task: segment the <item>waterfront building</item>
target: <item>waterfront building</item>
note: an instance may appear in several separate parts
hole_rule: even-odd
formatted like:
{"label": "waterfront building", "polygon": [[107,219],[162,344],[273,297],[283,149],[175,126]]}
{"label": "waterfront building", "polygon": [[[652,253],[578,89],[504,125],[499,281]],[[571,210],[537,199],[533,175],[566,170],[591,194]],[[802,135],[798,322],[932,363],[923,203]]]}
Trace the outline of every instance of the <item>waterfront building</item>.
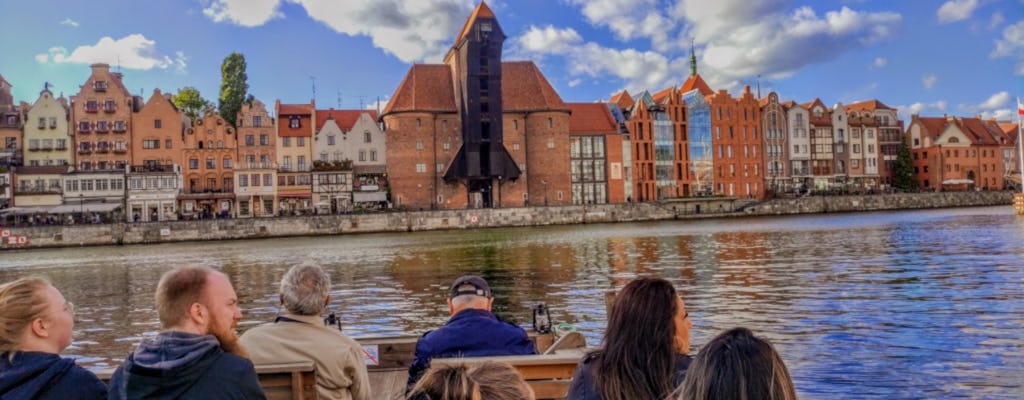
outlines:
{"label": "waterfront building", "polygon": [[800,106],[808,110],[810,118],[809,123],[809,138],[811,189],[824,191],[832,189],[834,182],[834,172],[833,123],[831,115],[831,109],[825,106],[819,98],[815,98],[812,102],[806,103]]}
{"label": "waterfront building", "polygon": [[26,117],[27,122],[23,127],[25,148],[23,155],[23,163],[29,166],[70,165],[74,162],[72,148],[68,144],[74,141],[69,131],[69,120],[70,112],[66,98],[55,99],[52,92],[44,89],[34,104],[27,110]]}
{"label": "waterfront building", "polygon": [[845,193],[850,190],[850,185],[849,172],[848,168],[850,160],[849,154],[850,140],[848,134],[849,131],[847,113],[844,107],[841,103],[836,103],[832,108],[830,113],[833,132],[833,145],[832,149],[833,155],[833,186],[834,190]]}
{"label": "waterfront building", "polygon": [[224,217],[232,214],[235,199],[234,188],[234,163],[237,156],[237,136],[234,128],[215,113],[210,111],[194,121],[186,131],[183,149],[183,159],[186,164],[182,169],[184,187],[178,198],[180,211],[184,216],[201,218]]}
{"label": "waterfront building", "polygon": [[1013,151],[1014,137],[1006,135],[1005,130],[995,120],[986,120],[976,117],[920,117],[914,113],[906,133],[911,149],[915,175],[921,188],[943,191],[986,189],[1001,189],[1007,186],[1006,175],[1014,170],[1008,170],[1006,151]]}
{"label": "waterfront building", "polygon": [[696,55],[691,51],[691,75],[680,88],[682,99],[686,105],[690,167],[690,171],[693,181],[693,192],[697,195],[712,195],[715,191],[714,151],[713,146],[711,109],[706,98],[714,93],[696,71]]}
{"label": "waterfront building", "polygon": [[[61,175],[63,189],[62,193],[62,203],[65,207],[48,211],[49,213],[58,214],[77,212],[86,213],[75,219],[91,222],[101,222],[97,219],[101,215],[105,215],[122,207],[125,200],[125,186],[126,170],[107,169],[103,170],[76,170],[72,167],[69,171]],[[120,212],[112,215],[116,218],[122,216]]]}
{"label": "waterfront building", "polygon": [[37,210],[42,213],[51,208],[46,206],[58,206],[63,203],[62,176],[69,170],[69,166],[57,165],[50,166],[20,166],[12,167],[12,182],[15,182],[11,207],[16,207],[15,214],[26,213]]}
{"label": "waterfront building", "polygon": [[0,165],[10,166],[17,165],[21,165],[22,147],[22,126],[23,112],[22,108],[15,104],[11,91],[12,85],[0,75]]}
{"label": "waterfront building", "polygon": [[1021,184],[1021,173],[1019,161],[1021,156],[1018,143],[1020,131],[1018,123],[1003,122],[998,125],[1003,130],[1003,134],[1008,140],[1008,144],[1001,147],[1003,170],[1005,175],[1004,188],[1014,187],[1015,189],[1020,190]]}
{"label": "waterfront building", "polygon": [[882,181],[879,172],[879,165],[884,163],[878,141],[879,137],[880,119],[876,114],[877,110],[889,108],[876,100],[873,100],[846,105],[850,144],[849,149],[849,173],[853,186],[860,190],[865,190],[871,192],[881,188]]}
{"label": "waterfront building", "polygon": [[895,163],[904,130],[904,122],[898,118],[898,109],[885,106],[879,102],[875,102],[874,107],[873,116],[878,124],[879,174],[881,186],[885,188],[891,187],[894,181],[895,173]]}
{"label": "waterfront building", "polygon": [[571,111],[570,125],[570,155],[573,204],[598,204],[627,202],[624,189],[626,182],[623,166],[623,141],[629,136],[622,134],[608,106],[600,103],[567,103]]}
{"label": "waterfront building", "polygon": [[657,92],[653,95],[646,91],[627,100],[628,92],[624,91],[611,99],[609,104],[614,111],[622,113],[624,120],[622,124],[629,136],[631,163],[632,192],[638,201],[649,201],[690,195],[692,180],[689,158],[687,116],[687,109],[680,92],[674,86]]}
{"label": "waterfront building", "polygon": [[810,114],[807,108],[790,101],[787,108],[788,130],[790,145],[789,150],[790,170],[793,190],[798,193],[805,193],[813,187],[813,178],[811,174]]}
{"label": "waterfront building", "polygon": [[[635,188],[631,134],[627,126],[627,120],[625,112],[622,110],[629,109],[635,103],[627,91],[623,89],[623,92],[612,96],[607,106],[613,118],[618,130],[621,140],[621,152],[623,184],[623,191],[622,195],[627,203],[638,199],[635,194],[634,188]],[[609,168],[609,175],[612,173]]]}
{"label": "waterfront building", "polygon": [[767,96],[760,100],[759,104],[761,113],[761,130],[763,134],[763,141],[764,163],[762,167],[764,171],[764,187],[768,196],[775,196],[781,193],[789,192],[791,188],[789,158],[789,143],[787,109],[792,106],[792,102],[785,104],[780,102],[776,92],[770,92]]}
{"label": "waterfront building", "polygon": [[12,181],[13,183],[12,174],[12,167],[4,164],[0,164],[0,210],[7,208],[12,206]]}
{"label": "waterfront building", "polygon": [[[160,89],[155,89],[151,97],[132,118],[132,129],[130,153],[133,166],[180,166],[184,163],[183,158],[184,135],[189,123],[186,116],[171,102],[171,95],[162,93]],[[173,168],[156,168],[162,170],[173,170]],[[115,148],[115,152],[124,150]]]}
{"label": "waterfront building", "polygon": [[[313,152],[316,157],[313,180],[318,212],[339,212],[355,206],[364,207],[386,207],[387,199],[386,158],[385,135],[378,122],[378,113],[372,110],[330,110],[317,110],[317,129],[315,135]],[[352,175],[350,180],[342,181],[344,175],[340,171],[348,168]],[[347,196],[342,189],[347,185],[352,196]],[[324,176],[325,173],[333,176]]]}
{"label": "waterfront building", "polygon": [[502,62],[502,45],[506,37],[489,7],[482,1],[467,21],[441,65],[414,64],[391,98],[381,116],[386,132],[387,176],[395,206],[417,209],[452,209],[519,206],[523,203],[557,205],[572,204],[569,141],[569,109],[533,62]]}
{"label": "waterfront building", "polygon": [[122,74],[118,72],[111,72],[109,64],[91,64],[92,73],[77,93],[71,97],[72,119],[72,126],[75,131],[76,169],[84,171],[97,170],[116,170],[124,173],[131,159],[128,149],[131,137],[132,114],[138,111],[142,104],[142,97],[133,97],[122,82]]}
{"label": "waterfront building", "polygon": [[236,217],[271,217],[276,215],[278,171],[277,154],[277,120],[269,114],[263,102],[255,99],[251,102],[243,103],[237,123],[238,135],[238,153],[234,173],[235,193],[238,204]]}
{"label": "waterfront building", "polygon": [[278,140],[276,150],[278,160],[277,191],[279,212],[297,214],[314,212],[312,197],[312,162],[313,134],[316,124],[315,115],[315,101],[311,100],[310,104],[282,104],[279,99],[275,103],[275,113],[278,119],[277,128]]}
{"label": "waterfront building", "polygon": [[[128,221],[140,222],[144,221],[148,222],[177,220],[179,210],[177,201],[182,189],[183,176],[180,164],[146,164],[142,165],[132,165],[127,172],[125,196],[126,200],[125,217]],[[182,151],[180,146],[178,151]]]}
{"label": "waterfront building", "polygon": [[760,199],[764,197],[764,191],[762,171],[763,159],[761,150],[762,140],[760,133],[761,120],[759,103],[750,91],[750,86],[746,86],[740,98],[734,98],[725,90],[720,90],[716,93],[706,97],[711,111],[711,117],[715,194],[745,198]]}

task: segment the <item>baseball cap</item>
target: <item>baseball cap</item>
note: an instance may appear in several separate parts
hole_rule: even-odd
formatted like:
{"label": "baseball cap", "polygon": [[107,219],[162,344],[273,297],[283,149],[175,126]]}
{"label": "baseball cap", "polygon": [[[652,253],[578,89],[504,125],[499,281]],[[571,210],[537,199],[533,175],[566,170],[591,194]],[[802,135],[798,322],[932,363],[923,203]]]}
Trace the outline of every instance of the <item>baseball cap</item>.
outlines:
{"label": "baseball cap", "polygon": [[[473,275],[465,275],[455,280],[451,287],[449,297],[454,298],[463,295],[476,295],[490,298],[491,294],[488,283],[481,277]],[[463,287],[469,285],[473,286],[476,289],[468,289]]]}

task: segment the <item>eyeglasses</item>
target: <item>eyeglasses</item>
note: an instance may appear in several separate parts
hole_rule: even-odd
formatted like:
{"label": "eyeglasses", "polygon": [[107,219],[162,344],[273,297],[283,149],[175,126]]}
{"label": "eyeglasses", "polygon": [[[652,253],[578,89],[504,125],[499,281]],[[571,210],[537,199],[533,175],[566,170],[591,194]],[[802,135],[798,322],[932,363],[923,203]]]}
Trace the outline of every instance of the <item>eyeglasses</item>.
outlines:
{"label": "eyeglasses", "polygon": [[70,301],[66,301],[65,307],[68,312],[73,316],[75,315],[75,308],[74,303],[73,303]]}

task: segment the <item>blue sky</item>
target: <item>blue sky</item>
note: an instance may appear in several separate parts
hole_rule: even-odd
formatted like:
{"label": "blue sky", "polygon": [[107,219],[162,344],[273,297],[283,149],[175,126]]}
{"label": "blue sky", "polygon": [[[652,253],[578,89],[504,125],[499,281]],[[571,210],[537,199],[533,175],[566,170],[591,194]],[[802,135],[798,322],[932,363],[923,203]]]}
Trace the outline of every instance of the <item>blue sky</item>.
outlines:
{"label": "blue sky", "polygon": [[[534,60],[566,101],[587,102],[604,99],[621,89],[654,91],[682,83],[688,75],[690,40],[696,44],[700,73],[714,89],[728,89],[736,96],[745,84],[779,92],[782,99],[807,102],[819,96],[827,105],[876,98],[908,115],[978,115],[1008,119],[1014,115],[1014,97],[1024,95],[1024,0],[496,0],[488,2],[507,35],[504,60]],[[208,99],[215,100],[219,89],[221,60],[234,50],[247,58],[250,92],[267,104],[308,102],[315,83],[318,108],[355,108],[371,106],[378,97],[386,101],[414,62],[439,62],[478,1],[460,0],[111,0],[78,1],[36,0],[5,3],[0,33],[0,73],[14,85],[15,101],[34,102],[45,81],[52,83],[54,92],[70,95],[87,79],[91,62],[105,62],[120,68],[129,91],[149,97],[155,87],[167,92],[194,85]]]}

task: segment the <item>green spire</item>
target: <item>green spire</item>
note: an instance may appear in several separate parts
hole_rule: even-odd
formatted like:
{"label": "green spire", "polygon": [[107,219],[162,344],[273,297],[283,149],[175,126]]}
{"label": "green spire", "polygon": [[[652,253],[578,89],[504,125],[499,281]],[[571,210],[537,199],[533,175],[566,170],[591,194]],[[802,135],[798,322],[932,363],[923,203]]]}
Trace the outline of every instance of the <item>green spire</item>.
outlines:
{"label": "green spire", "polygon": [[694,41],[695,40],[691,39],[691,47],[690,64],[690,68],[691,76],[696,76],[697,74],[697,60],[694,48]]}

